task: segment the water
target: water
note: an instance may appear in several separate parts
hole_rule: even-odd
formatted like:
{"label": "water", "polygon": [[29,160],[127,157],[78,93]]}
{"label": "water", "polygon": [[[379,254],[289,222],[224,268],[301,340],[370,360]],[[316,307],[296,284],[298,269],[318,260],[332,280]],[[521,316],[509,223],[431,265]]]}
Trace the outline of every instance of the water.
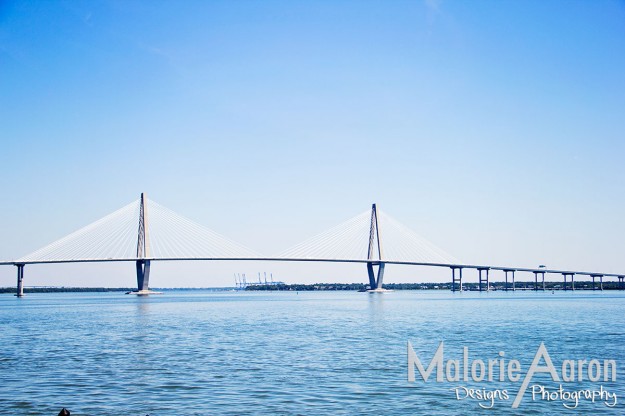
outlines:
{"label": "water", "polygon": [[[521,382],[435,382],[435,375],[425,384],[418,374],[416,383],[407,382],[407,340],[412,343],[414,350],[427,366],[440,341],[445,341],[445,359],[462,359],[462,347],[469,347],[471,359],[489,360],[504,350],[507,359],[519,359],[525,373],[542,341],[559,371],[563,359],[615,359],[618,366],[616,382],[583,382],[564,384],[569,389],[599,389],[600,385],[618,395],[618,407],[610,409],[601,403],[582,401],[574,413],[623,414],[625,399],[625,376],[621,370],[625,356],[625,294],[616,292],[534,293],[462,293],[415,291],[374,294],[347,292],[277,293],[174,291],[145,299],[116,293],[31,294],[21,300],[9,295],[0,296],[0,415],[55,415],[65,406],[75,415],[187,415],[254,414],[317,415],[503,414],[570,414],[559,401],[533,400],[529,391],[518,409],[510,409]],[[498,401],[490,411],[479,408],[477,400],[457,400],[451,388],[459,386],[509,390],[510,399]],[[533,381],[557,388],[547,375],[537,375]]]}

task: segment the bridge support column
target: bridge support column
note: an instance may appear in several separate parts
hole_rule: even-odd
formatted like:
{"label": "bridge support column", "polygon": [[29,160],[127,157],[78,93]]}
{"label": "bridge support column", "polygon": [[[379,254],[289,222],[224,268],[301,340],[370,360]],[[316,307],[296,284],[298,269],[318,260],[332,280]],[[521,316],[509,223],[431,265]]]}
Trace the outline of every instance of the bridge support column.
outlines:
{"label": "bridge support column", "polygon": [[539,271],[534,271],[535,279],[534,291],[538,291],[538,277],[539,273],[541,275],[542,285],[542,291],[545,291],[545,272]]}
{"label": "bridge support column", "polygon": [[367,268],[369,280],[369,286],[371,290],[375,288],[376,286],[376,278],[374,272],[372,263],[367,263]]}
{"label": "bridge support column", "polygon": [[564,281],[564,285],[563,289],[564,291],[568,290],[567,287],[567,276],[571,275],[571,287],[573,283],[573,279],[574,273],[562,273]]}
{"label": "bridge support column", "polygon": [[625,282],[625,276],[618,276],[619,282],[619,290],[623,290],[625,286],[624,284]]}
{"label": "bridge support column", "polygon": [[538,272],[533,272],[535,276],[534,292],[535,291],[539,290],[538,289],[538,279],[537,281]]}
{"label": "bridge support column", "polygon": [[[452,273],[452,292],[454,292],[457,290],[461,292],[463,291],[462,282],[462,267],[451,267]],[[456,269],[459,269],[459,276],[457,279],[456,276]],[[456,284],[458,284],[458,289],[456,289]]]}
{"label": "bridge support column", "polygon": [[[370,288],[372,290],[377,290],[383,288],[383,282],[385,263],[381,262],[377,263],[367,262],[367,269],[369,278]],[[376,274],[373,267],[374,265],[378,265],[377,275],[376,279]]]}
{"label": "bridge support column", "polygon": [[505,276],[505,291],[508,291],[508,273],[511,272],[512,282],[512,291],[515,291],[515,270],[504,270]]}
{"label": "bridge support column", "polygon": [[137,258],[140,259],[136,261],[137,285],[138,290],[136,293],[132,292],[131,293],[139,295],[146,295],[158,292],[152,292],[149,290],[150,260],[145,258],[150,256],[150,245],[148,222],[148,213],[146,203],[146,197],[144,193],[142,193],[140,199],[139,222],[137,241]]}
{"label": "bridge support column", "polygon": [[149,284],[150,264],[150,260],[140,260],[136,262],[137,280],[137,286],[139,292],[144,291],[149,291]]}
{"label": "bridge support column", "polygon": [[[369,278],[370,290],[375,291],[383,291],[383,281],[385,264],[382,260],[383,256],[377,210],[376,204],[372,204],[371,215],[369,239],[369,243],[367,257],[368,260],[367,265],[368,274]],[[377,275],[377,280],[373,267],[374,265],[378,266]]]}
{"label": "bridge support column", "polygon": [[17,268],[17,288],[16,295],[14,296],[20,297],[20,298],[24,296],[23,285],[24,268],[24,264],[15,264]]}
{"label": "bridge support column", "polygon": [[603,291],[603,275],[596,274],[598,275],[591,275],[592,279],[592,289],[593,291],[597,289],[596,284],[596,278],[599,278],[600,281],[599,286],[599,290]]}
{"label": "bridge support column", "polygon": [[[489,268],[478,268],[479,288],[480,292],[484,290],[483,287],[483,283],[485,283],[486,287],[485,289],[487,292],[490,291],[489,278]],[[485,277],[483,278],[482,274],[483,270],[485,273]]]}
{"label": "bridge support column", "polygon": [[599,278],[599,290],[603,290],[602,279],[603,275],[592,275],[593,283],[593,291],[596,290],[597,290],[596,283],[596,278]]}

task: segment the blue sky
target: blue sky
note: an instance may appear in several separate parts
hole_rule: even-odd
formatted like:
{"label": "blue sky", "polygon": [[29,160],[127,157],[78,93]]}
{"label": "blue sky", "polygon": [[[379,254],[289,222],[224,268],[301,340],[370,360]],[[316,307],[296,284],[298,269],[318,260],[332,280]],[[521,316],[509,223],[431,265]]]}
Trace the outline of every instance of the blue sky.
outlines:
{"label": "blue sky", "polygon": [[[0,182],[2,186],[0,259],[18,258],[136,199],[141,191],[173,210],[266,254],[277,252],[367,209],[372,203],[465,262],[534,267],[540,265],[624,273],[625,105],[625,3],[621,1],[554,1],[540,1],[237,1],[112,1],[0,2]],[[234,264],[155,266],[152,285],[217,286],[231,284],[233,272],[270,271],[287,281],[365,281],[365,272],[360,267]],[[133,270],[129,265],[27,267],[25,284],[133,285]],[[447,280],[448,271],[388,268],[387,281]],[[0,267],[0,286],[14,285],[15,269]]]}

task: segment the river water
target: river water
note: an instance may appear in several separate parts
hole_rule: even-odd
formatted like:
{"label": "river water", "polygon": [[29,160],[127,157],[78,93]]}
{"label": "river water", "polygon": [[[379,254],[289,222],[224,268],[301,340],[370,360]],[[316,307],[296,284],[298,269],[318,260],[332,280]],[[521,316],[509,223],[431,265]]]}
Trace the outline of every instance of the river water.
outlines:
{"label": "river water", "polygon": [[[29,294],[21,300],[7,294],[0,297],[0,415],[55,415],[64,406],[74,415],[275,415],[342,415],[571,414],[623,414],[625,409],[625,293],[616,291],[451,293],[444,291],[399,291],[381,294],[346,292],[244,292],[168,291],[161,295],[138,297],[116,293]],[[426,383],[417,368],[415,382],[408,382],[408,342],[426,370],[442,340],[445,363],[452,358],[463,364],[463,348],[468,347],[468,362],[504,360],[504,381],[499,381],[499,367],[495,366],[493,380],[437,381],[435,368]],[[584,360],[581,382],[555,382],[551,374],[535,373],[517,409],[511,407],[524,378],[514,382],[507,378],[508,363],[515,358],[521,364],[519,374],[526,375],[542,341],[560,378],[563,360]],[[565,392],[595,392],[595,401],[581,396],[575,409],[573,396],[546,399],[531,389],[541,387],[556,393],[561,383]],[[588,380],[587,363],[596,358],[591,376],[599,376],[599,381]],[[485,399],[467,397],[469,387],[484,393]],[[616,362],[616,381],[612,377],[604,360]],[[446,365],[442,368],[454,377],[453,367]],[[616,394],[616,407],[611,397],[596,394]],[[543,355],[539,364],[548,369]]]}

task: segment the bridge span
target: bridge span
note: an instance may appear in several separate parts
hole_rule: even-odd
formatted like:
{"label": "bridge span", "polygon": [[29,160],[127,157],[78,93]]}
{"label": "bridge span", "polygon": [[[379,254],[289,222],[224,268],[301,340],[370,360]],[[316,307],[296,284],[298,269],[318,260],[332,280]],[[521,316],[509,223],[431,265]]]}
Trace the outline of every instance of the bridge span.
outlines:
{"label": "bridge span", "polygon": [[359,263],[366,264],[370,290],[382,291],[385,265],[404,265],[446,268],[451,270],[452,291],[463,291],[463,270],[477,270],[479,291],[490,291],[490,271],[501,271],[505,277],[505,290],[515,290],[515,273],[522,272],[534,274],[534,290],[545,290],[545,274],[562,275],[565,290],[574,290],[574,276],[586,276],[591,278],[594,291],[597,278],[602,291],[604,278],[617,278],[621,289],[625,289],[625,274],[539,268],[509,267],[462,263],[382,212],[373,204],[371,209],[326,231],[274,256],[265,256],[220,235],[150,200],[142,193],[138,200],[77,231],[17,260],[1,261],[0,265],[11,265],[17,268],[17,297],[23,297],[24,266],[35,264],[121,262],[135,262],[138,295],[150,294],[149,281],[152,262],[169,261],[250,261],[295,262]]}

